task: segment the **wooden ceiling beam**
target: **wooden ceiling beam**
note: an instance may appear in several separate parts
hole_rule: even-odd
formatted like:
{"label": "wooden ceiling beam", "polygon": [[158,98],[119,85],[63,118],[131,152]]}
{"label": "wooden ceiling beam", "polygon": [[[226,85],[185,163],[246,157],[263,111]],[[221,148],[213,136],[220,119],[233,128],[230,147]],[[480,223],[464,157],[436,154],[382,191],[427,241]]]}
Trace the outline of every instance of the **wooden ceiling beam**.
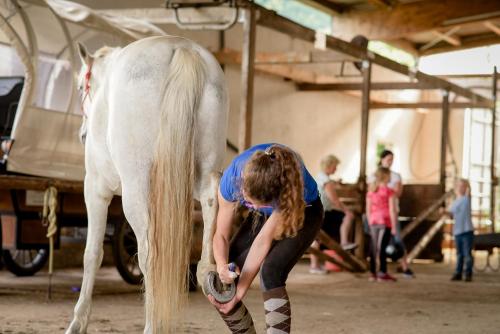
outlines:
{"label": "wooden ceiling beam", "polygon": [[[326,36],[326,48],[343,53],[354,58],[368,60],[375,64],[395,72],[412,77],[421,82],[435,84],[441,88],[448,90],[465,97],[473,101],[477,101],[492,104],[492,100],[453,83],[437,77],[429,75],[419,71],[414,71],[407,66],[401,64],[389,59],[374,53],[355,46],[348,42],[332,36]],[[265,27],[287,34],[293,38],[308,41],[314,44],[315,38],[315,31],[294,22],[260,6],[253,4],[259,8],[258,25]]]}
{"label": "wooden ceiling beam", "polygon": [[[441,109],[444,104],[441,102],[427,102],[405,103],[386,103],[376,102],[370,104],[370,109]],[[450,103],[449,105],[451,109],[479,108],[490,108],[489,104],[478,103],[466,102],[456,102],[454,103]]]}
{"label": "wooden ceiling beam", "polygon": [[368,2],[378,7],[384,8],[385,9],[389,9],[393,7],[393,5],[390,0],[368,0]]}
{"label": "wooden ceiling beam", "polygon": [[[306,51],[298,52],[300,51],[282,52],[257,52],[255,55],[255,64],[260,65],[282,64],[287,65],[310,64],[321,64],[336,63],[346,61],[355,61],[356,59],[344,54],[330,50],[313,50],[311,51]],[[214,52],[214,54],[220,63],[229,64],[240,64],[242,57],[241,52],[231,49],[226,49]]]}
{"label": "wooden ceiling beam", "polygon": [[439,43],[444,40],[448,42],[450,44],[455,46],[459,46],[461,43],[460,39],[452,37],[453,34],[460,29],[460,25],[451,29],[444,33],[434,30],[433,32],[436,37],[436,38],[425,44],[419,48],[420,52],[424,51],[433,47]]}
{"label": "wooden ceiling beam", "polygon": [[[370,88],[372,90],[399,90],[412,89],[417,90],[434,89],[438,89],[441,87],[429,83],[415,82],[372,82]],[[335,91],[358,90],[362,90],[362,83],[340,83],[318,84],[303,83],[297,85],[297,89],[304,91]]]}
{"label": "wooden ceiling beam", "polygon": [[452,45],[456,46],[460,46],[461,44],[460,38],[453,33],[461,27],[455,27],[447,32],[443,33],[437,30],[433,30],[432,33],[436,36]]}
{"label": "wooden ceiling beam", "polygon": [[[290,52],[292,53],[280,53],[270,54],[256,53],[255,66],[255,70],[259,73],[271,75],[291,80],[295,82],[316,83],[320,76],[312,70],[307,70],[293,65],[295,64],[299,64],[310,59],[310,55]],[[215,58],[222,64],[231,65],[240,65],[242,60],[241,56],[241,52],[232,50],[225,49],[214,53]],[[299,61],[299,63],[291,63],[288,61]]]}
{"label": "wooden ceiling beam", "polygon": [[366,11],[356,10],[348,11],[334,18],[333,25],[333,35],[346,39],[351,39],[354,34],[361,34],[372,40],[391,40],[403,38],[409,35],[421,32],[429,31],[445,27],[453,27],[471,21],[490,19],[494,17],[500,17],[500,0],[478,0],[474,1],[466,0],[424,0],[397,4],[389,10],[381,8],[373,11]]}
{"label": "wooden ceiling beam", "polygon": [[309,5],[316,8],[321,7],[325,8],[333,12],[333,14],[341,14],[345,11],[346,7],[340,4],[327,0],[298,0]]}
{"label": "wooden ceiling beam", "polygon": [[489,29],[496,34],[500,36],[500,27],[499,27],[490,21],[486,21],[482,23],[484,24],[483,25]]}
{"label": "wooden ceiling beam", "polygon": [[482,34],[469,36],[465,36],[461,38],[461,45],[457,47],[457,46],[437,44],[436,46],[423,50],[421,48],[420,55],[427,55],[446,52],[462,50],[472,48],[496,44],[500,44],[500,36],[493,33]]}
{"label": "wooden ceiling beam", "polygon": [[419,54],[419,52],[415,44],[410,41],[406,39],[396,39],[398,40],[394,40],[384,41],[384,42],[392,46],[402,50],[410,54],[416,58],[418,58]]}

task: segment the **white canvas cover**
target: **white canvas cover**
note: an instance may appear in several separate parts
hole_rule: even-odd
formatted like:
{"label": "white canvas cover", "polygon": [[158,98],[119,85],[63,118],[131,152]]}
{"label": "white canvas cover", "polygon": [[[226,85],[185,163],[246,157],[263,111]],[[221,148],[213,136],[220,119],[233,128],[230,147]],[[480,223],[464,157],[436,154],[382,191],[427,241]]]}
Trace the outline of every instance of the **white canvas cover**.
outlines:
{"label": "white canvas cover", "polygon": [[[106,36],[116,44],[125,44],[140,38],[156,35],[165,35],[164,31],[146,21],[98,13],[83,5],[68,1],[58,0],[31,0],[21,1],[19,10],[10,0],[0,1],[0,42],[11,46],[16,52],[25,71],[25,86],[16,116],[12,137],[14,141],[8,160],[8,170],[25,174],[71,180],[84,180],[84,146],[79,142],[78,133],[82,116],[74,82],[74,70],[80,68],[73,50],[73,44],[78,37],[89,33],[99,36]],[[19,60],[12,62],[11,67],[19,66]]]}

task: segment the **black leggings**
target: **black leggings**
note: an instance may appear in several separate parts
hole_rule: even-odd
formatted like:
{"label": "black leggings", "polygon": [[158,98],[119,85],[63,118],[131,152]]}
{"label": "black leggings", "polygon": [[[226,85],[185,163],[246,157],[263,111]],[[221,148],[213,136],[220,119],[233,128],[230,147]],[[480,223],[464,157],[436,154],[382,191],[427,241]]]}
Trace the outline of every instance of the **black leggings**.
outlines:
{"label": "black leggings", "polygon": [[[268,253],[261,266],[261,289],[267,291],[276,288],[285,286],[286,281],[289,273],[297,262],[314,240],[321,226],[323,219],[323,208],[319,198],[306,207],[304,225],[295,237],[274,241]],[[229,261],[237,264],[239,268],[242,268],[252,244],[257,235],[268,218],[258,212],[252,211],[244,221],[232,240],[230,245],[229,254]]]}
{"label": "black leggings", "polygon": [[380,272],[387,273],[387,261],[386,248],[390,242],[391,236],[391,229],[386,227],[383,225],[370,225],[371,243],[370,270],[372,274],[376,274],[376,258],[379,257]]}

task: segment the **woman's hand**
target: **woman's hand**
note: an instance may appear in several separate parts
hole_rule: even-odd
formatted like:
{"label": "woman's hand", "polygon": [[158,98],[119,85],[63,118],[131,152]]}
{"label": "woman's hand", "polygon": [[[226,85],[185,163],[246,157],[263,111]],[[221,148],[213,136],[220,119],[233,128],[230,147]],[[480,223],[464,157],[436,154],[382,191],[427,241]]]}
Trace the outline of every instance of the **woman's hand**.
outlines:
{"label": "woman's hand", "polygon": [[224,265],[217,266],[217,271],[220,279],[222,283],[227,284],[231,284],[240,273],[240,269],[236,266],[235,270],[231,271],[229,268],[229,264],[222,264]]}
{"label": "woman's hand", "polygon": [[395,235],[396,237],[397,231],[395,227],[392,227],[391,229],[391,233],[394,237]]}
{"label": "woman's hand", "polygon": [[237,295],[231,300],[228,303],[222,304],[216,301],[214,297],[212,295],[208,295],[207,297],[211,304],[215,306],[220,312],[224,314],[228,314],[235,306],[240,300],[238,296]]}

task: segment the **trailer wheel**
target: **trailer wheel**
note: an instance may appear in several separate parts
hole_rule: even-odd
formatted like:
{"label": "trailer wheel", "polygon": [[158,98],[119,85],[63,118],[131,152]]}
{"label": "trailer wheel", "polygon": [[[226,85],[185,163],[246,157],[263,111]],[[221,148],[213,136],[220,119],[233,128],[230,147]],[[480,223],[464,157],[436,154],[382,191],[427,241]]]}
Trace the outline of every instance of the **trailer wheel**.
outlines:
{"label": "trailer wheel", "polygon": [[49,251],[46,249],[29,249],[25,250],[17,249],[15,250],[3,250],[3,259],[5,267],[11,272],[17,276],[31,276],[33,275],[43,268],[47,261],[49,256]]}
{"label": "trailer wheel", "polygon": [[113,236],[113,247],[112,247],[115,264],[118,271],[121,276],[127,283],[135,285],[141,284],[143,277],[138,264],[137,247],[137,242],[136,237],[132,229],[125,219],[115,223],[115,228]]}

